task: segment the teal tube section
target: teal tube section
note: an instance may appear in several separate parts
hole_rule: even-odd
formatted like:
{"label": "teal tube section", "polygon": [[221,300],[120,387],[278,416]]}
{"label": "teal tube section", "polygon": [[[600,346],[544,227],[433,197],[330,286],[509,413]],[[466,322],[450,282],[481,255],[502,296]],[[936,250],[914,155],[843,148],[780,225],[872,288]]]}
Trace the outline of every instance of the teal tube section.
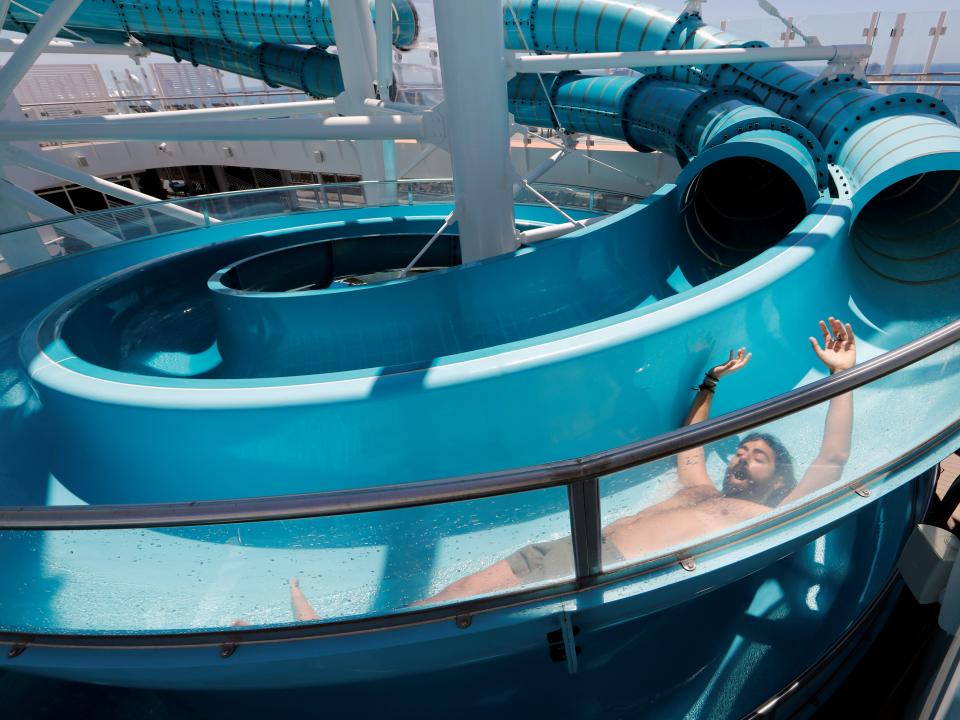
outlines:
{"label": "teal tube section", "polygon": [[336,96],[344,90],[342,75],[337,57],[317,47],[309,48],[269,43],[230,43],[173,37],[151,36],[144,35],[140,38],[148,49],[194,64],[214,67],[231,72],[261,79],[273,87],[285,86],[299,89],[315,97],[321,98]]}
{"label": "teal tube section", "polygon": [[[648,77],[679,83],[686,89],[652,84],[647,90],[637,89],[636,114],[625,119],[635,135],[631,143],[637,149],[644,147],[671,151],[671,134],[677,134],[689,105],[684,95],[693,96],[698,89],[727,91],[742,95],[738,102],[765,108],[773,119],[781,117],[790,122],[779,130],[799,140],[809,151],[820,187],[826,183],[826,164],[835,162],[858,129],[875,120],[895,115],[931,116],[956,122],[942,101],[922,94],[904,92],[889,97],[872,90],[866,81],[847,74],[826,80],[786,63],[769,62],[697,67],[637,68]],[[605,2],[598,0],[511,0],[504,14],[507,46],[511,49],[544,52],[597,52],[765,46],[761,41],[744,41],[704,23],[698,13],[674,13],[654,6]],[[737,110],[726,103],[711,104],[703,99],[702,118],[717,120],[712,133],[732,137],[734,132],[750,132],[761,127],[747,128],[750,122],[764,124],[764,115],[752,109]],[[676,144],[681,162],[695,148],[694,143]],[[798,133],[794,126],[802,126],[806,132]]]}
{"label": "teal tube section", "polygon": [[[639,76],[610,76],[568,72],[544,75],[518,75],[509,82],[510,109],[518,123],[622,139],[638,151],[661,151],[675,156],[684,168],[678,179],[677,205],[693,241],[710,260],[733,267],[746,256],[779,241],[824,196],[851,201],[855,218],[889,188],[918,176],[917,189],[904,196],[917,204],[917,212],[938,215],[929,193],[952,187],[949,177],[932,177],[931,172],[960,173],[956,120],[940,100],[917,93],[882,95],[854,74],[820,77],[783,62],[639,69]],[[189,10],[171,0],[146,5],[85,0],[70,23],[112,43],[132,33],[151,49],[179,59],[259,78],[271,85],[298,88],[316,97],[336,96],[344,88],[336,57],[320,49],[333,42],[326,0],[292,0],[282,7],[249,0],[228,4],[217,0]],[[739,39],[705,23],[698,13],[668,11],[651,5],[590,0],[506,0],[503,17],[507,48],[541,53],[689,49],[763,46],[763,42]],[[419,22],[410,0],[394,2],[397,47],[406,47],[415,40]],[[16,5],[8,17],[7,28],[27,30],[36,18]],[[948,227],[943,227],[932,247],[948,244]],[[932,271],[906,273],[911,279],[940,277]],[[41,12],[50,2],[29,0],[29,7]],[[925,265],[910,256],[914,269]]]}
{"label": "teal tube section", "polygon": [[[70,28],[114,29],[128,35],[141,33],[243,43],[286,43],[325,47],[336,44],[328,0],[288,0],[278,3],[250,0],[207,0],[186,5],[178,0],[156,0],[151,3],[107,0],[85,0],[70,19]],[[419,31],[419,18],[414,5],[408,0],[394,0],[393,5],[393,44],[402,50],[415,45]],[[4,28],[25,31],[37,21],[37,13],[42,14],[51,4],[52,0],[27,0],[11,6]],[[370,6],[375,20],[374,1],[370,0]]]}

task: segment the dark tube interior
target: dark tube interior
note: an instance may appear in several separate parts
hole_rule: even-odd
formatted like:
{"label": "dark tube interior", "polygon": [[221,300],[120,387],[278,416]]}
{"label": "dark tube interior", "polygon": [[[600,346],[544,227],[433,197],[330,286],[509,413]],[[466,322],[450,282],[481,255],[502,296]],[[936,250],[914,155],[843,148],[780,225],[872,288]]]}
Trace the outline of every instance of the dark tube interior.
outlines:
{"label": "dark tube interior", "polygon": [[860,259],[875,273],[890,280],[910,284],[926,284],[946,281],[960,276],[960,171],[936,171],[909,177],[887,188],[869,201],[856,219],[851,230],[852,245]]}
{"label": "dark tube interior", "polygon": [[806,205],[800,189],[788,174],[770,162],[748,157],[736,157],[718,161],[706,167],[687,188],[683,202],[682,217],[688,237],[714,276],[748,260],[781,241],[806,215]]}

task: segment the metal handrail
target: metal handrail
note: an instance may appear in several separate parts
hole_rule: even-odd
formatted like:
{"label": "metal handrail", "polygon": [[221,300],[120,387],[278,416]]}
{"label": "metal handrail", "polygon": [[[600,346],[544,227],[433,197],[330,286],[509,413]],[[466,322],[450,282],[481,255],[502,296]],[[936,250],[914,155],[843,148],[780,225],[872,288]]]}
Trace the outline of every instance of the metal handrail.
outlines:
{"label": "metal handrail", "polygon": [[197,526],[321,517],[379,511],[470,500],[574,484],[662,459],[792,414],[841,395],[900,370],[960,341],[960,320],[956,320],[927,335],[851,368],[775,397],[701,423],[664,433],[626,446],[573,459],[496,472],[369,488],[292,495],[173,503],[82,506],[20,506],[0,507],[0,530],[79,530]]}
{"label": "metal handrail", "polygon": [[[405,185],[435,183],[453,183],[451,178],[406,178],[397,180],[364,180],[340,183],[300,184],[215,193],[172,199],[145,202],[77,214],[72,216],[23,224],[0,230],[0,236],[42,227],[59,225],[76,221],[84,221],[125,212],[137,211],[162,206],[199,204],[220,199],[274,192],[291,191],[327,191],[355,187],[390,185]],[[639,201],[644,197],[617,190],[611,190],[559,183],[538,183],[532,183],[538,187],[567,189],[573,191],[608,193],[613,196],[624,197]],[[243,217],[236,220],[249,220],[255,218]]]}

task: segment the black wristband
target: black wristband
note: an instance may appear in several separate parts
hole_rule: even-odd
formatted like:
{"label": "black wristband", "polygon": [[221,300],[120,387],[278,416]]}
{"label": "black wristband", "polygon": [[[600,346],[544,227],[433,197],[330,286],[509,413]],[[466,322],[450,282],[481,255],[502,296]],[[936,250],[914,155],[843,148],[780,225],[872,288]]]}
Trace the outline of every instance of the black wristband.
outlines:
{"label": "black wristband", "polygon": [[720,378],[714,375],[711,372],[707,371],[709,372],[705,373],[705,378],[712,380],[715,384],[719,382]]}
{"label": "black wristband", "polygon": [[705,391],[711,394],[715,393],[716,384],[711,384],[703,383],[698,386],[697,391]]}

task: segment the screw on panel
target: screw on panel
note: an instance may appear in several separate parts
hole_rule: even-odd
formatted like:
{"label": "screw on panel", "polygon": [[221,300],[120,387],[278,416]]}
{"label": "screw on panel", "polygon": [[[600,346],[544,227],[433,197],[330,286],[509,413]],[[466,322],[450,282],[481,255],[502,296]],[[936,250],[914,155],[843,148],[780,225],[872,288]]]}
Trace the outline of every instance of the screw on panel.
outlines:
{"label": "screw on panel", "polygon": [[8,659],[12,659],[17,657],[23,653],[27,649],[27,645],[23,643],[18,643],[11,646],[7,654]]}
{"label": "screw on panel", "polygon": [[860,496],[865,498],[870,496],[870,492],[868,488],[862,487],[855,490],[856,494]]}
{"label": "screw on panel", "polygon": [[693,558],[688,557],[680,559],[680,564],[683,569],[687,571],[694,571],[696,568],[696,564]]}
{"label": "screw on panel", "polygon": [[238,647],[238,643],[225,643],[220,646],[219,654],[222,659],[226,659],[232,656],[236,651]]}
{"label": "screw on panel", "polygon": [[461,629],[465,629],[470,627],[472,623],[472,616],[467,614],[456,615],[455,622],[457,628]]}

